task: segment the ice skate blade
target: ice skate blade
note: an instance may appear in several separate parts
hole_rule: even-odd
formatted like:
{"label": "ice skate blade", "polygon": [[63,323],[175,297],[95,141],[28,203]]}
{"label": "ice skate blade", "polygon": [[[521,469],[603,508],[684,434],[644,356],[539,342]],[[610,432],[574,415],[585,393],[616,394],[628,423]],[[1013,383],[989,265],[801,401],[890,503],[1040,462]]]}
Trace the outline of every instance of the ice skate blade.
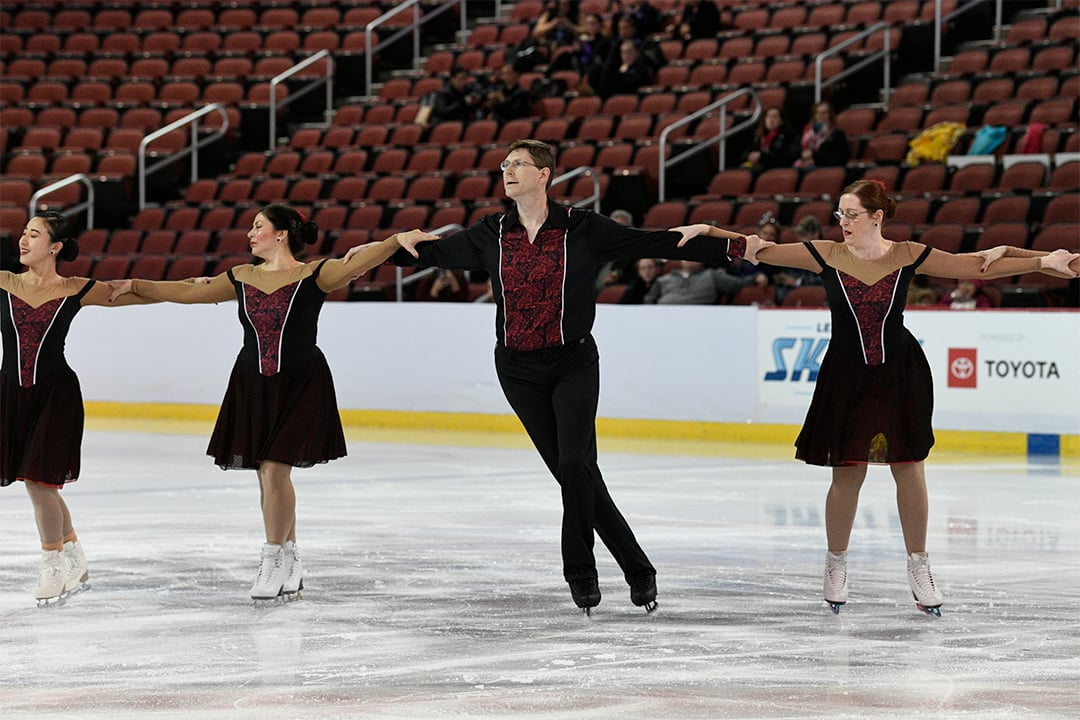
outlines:
{"label": "ice skate blade", "polygon": [[268,598],[256,597],[252,597],[252,603],[254,608],[259,609],[271,608],[285,603],[283,594],[279,592],[277,596]]}
{"label": "ice skate blade", "polygon": [[845,603],[841,603],[829,601],[826,601],[833,613],[838,615],[841,608]]}
{"label": "ice skate blade", "polygon": [[283,604],[286,604],[299,601],[303,598],[302,592],[298,591],[293,593],[284,593],[279,597]]}
{"label": "ice skate blade", "polygon": [[923,605],[919,603],[916,603],[916,607],[921,611],[927,615],[936,617],[940,618],[941,616],[940,606],[932,607],[928,607]]}
{"label": "ice skate blade", "polygon": [[36,598],[37,608],[41,609],[50,608],[54,608],[64,604],[69,594],[66,593],[59,596],[48,598]]}
{"label": "ice skate blade", "polygon": [[70,596],[81,593],[87,591],[91,589],[91,585],[87,582],[84,581],[74,589],[65,593],[65,596]]}
{"label": "ice skate blade", "polygon": [[650,614],[654,612],[658,607],[658,603],[654,600],[646,603],[641,606],[644,607],[646,614]]}

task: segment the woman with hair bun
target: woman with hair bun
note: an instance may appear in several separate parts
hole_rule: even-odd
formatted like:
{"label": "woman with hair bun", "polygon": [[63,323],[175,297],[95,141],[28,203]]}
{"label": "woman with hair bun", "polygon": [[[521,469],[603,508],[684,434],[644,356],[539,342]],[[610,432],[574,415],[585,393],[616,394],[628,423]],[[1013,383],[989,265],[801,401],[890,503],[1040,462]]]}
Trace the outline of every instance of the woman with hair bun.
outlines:
{"label": "woman with hair bun", "polygon": [[303,569],[296,543],[295,495],[291,479],[291,467],[304,468],[345,456],[346,449],[331,373],[325,358],[316,344],[318,315],[327,294],[385,261],[400,247],[415,255],[414,243],[438,238],[418,230],[396,234],[383,241],[367,245],[347,261],[331,259],[304,263],[295,256],[318,239],[318,227],[287,205],[272,204],[260,209],[248,234],[253,255],[263,262],[238,266],[204,282],[127,280],[112,282],[114,298],[130,293],[150,299],[190,304],[237,300],[245,339],[234,366],[207,452],[222,469],[256,469],[259,481],[261,506],[266,538],[251,595],[255,601],[296,598],[303,587]]}
{"label": "woman with hair bun", "polygon": [[[978,254],[955,255],[915,242],[894,242],[883,237],[886,221],[895,215],[896,204],[879,181],[857,180],[842,191],[835,214],[843,233],[842,242],[819,240],[768,247],[757,253],[759,261],[811,271],[821,276],[830,306],[832,336],[818,374],[811,404],[796,443],[796,457],[810,464],[832,467],[832,484],[826,500],[825,521],[828,544],[823,595],[835,613],[848,600],[846,555],[860,492],[869,463],[889,465],[896,483],[898,511],[906,548],[909,585],[920,609],[938,616],[944,599],[931,574],[926,549],[928,505],[924,462],[934,442],[931,420],[933,397],[931,370],[917,339],[904,327],[903,317],[908,285],[917,273],[941,277],[991,279],[1033,271],[1075,278],[1080,267],[1080,255],[1062,250],[1046,253],[1004,246]],[[702,231],[708,226],[691,226],[691,237]]]}
{"label": "woman with hair bun", "polygon": [[[40,606],[58,603],[74,592],[87,588],[88,572],[85,554],[73,526],[71,514],[58,490],[79,479],[84,412],[79,380],[63,356],[66,337],[74,316],[86,305],[110,306],[108,286],[86,278],[61,276],[57,263],[74,261],[79,251],[74,228],[61,212],[45,211],[30,218],[18,242],[19,261],[27,270],[18,274],[0,270],[0,333],[4,357],[0,370],[0,487],[22,480],[32,501],[42,549],[42,560],[35,596]],[[132,296],[119,305],[149,302]]]}

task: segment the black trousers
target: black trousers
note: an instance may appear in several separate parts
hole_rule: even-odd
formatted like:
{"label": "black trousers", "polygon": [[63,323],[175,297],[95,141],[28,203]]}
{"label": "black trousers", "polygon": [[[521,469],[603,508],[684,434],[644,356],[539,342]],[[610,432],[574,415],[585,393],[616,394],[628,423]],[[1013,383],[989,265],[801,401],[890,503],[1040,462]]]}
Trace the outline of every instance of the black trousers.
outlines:
{"label": "black trousers", "polygon": [[655,574],[655,570],[610,495],[598,467],[595,421],[599,394],[599,356],[593,337],[586,336],[565,346],[526,352],[497,347],[495,353],[496,370],[505,395],[561,489],[563,509],[561,542],[565,580],[597,577],[594,552],[594,531],[612,554],[627,579],[642,573]]}

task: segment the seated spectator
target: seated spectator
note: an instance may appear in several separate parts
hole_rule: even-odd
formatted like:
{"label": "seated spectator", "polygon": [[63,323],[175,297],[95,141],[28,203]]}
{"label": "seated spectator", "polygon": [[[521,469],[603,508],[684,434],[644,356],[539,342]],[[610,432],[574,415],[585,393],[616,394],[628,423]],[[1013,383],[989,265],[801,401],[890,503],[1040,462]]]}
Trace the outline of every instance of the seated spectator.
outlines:
{"label": "seated spectator", "polygon": [[[772,281],[775,288],[775,303],[778,305],[782,304],[784,298],[792,288],[806,286],[823,284],[820,275],[808,270],[789,268],[778,268],[772,275]],[[805,215],[795,227],[798,242],[809,242],[822,239],[822,226],[820,221],[812,215]]]}
{"label": "seated spectator", "polygon": [[532,111],[532,101],[528,91],[519,84],[520,74],[512,64],[504,64],[499,71],[497,83],[487,96],[485,108],[491,118],[501,123],[520,118],[529,117]]}
{"label": "seated spectator", "polygon": [[659,259],[643,258],[635,262],[636,276],[628,285],[624,293],[619,300],[619,304],[643,304],[646,296],[655,284],[663,266],[663,262]]}
{"label": "seated spectator", "polygon": [[671,37],[686,42],[694,39],[709,38],[715,38],[721,28],[721,23],[719,10],[714,0],[691,0],[685,4],[680,20],[671,27]]}
{"label": "seated spectator", "polygon": [[619,22],[625,18],[631,19],[636,29],[636,36],[639,41],[643,41],[651,35],[661,31],[661,22],[659,10],[652,6],[647,0],[643,2],[619,2],[616,10],[613,15],[613,24],[617,27]]}
{"label": "seated spectator", "polygon": [[926,275],[920,274],[916,274],[912,279],[908,289],[906,303],[908,306],[917,305],[938,305],[940,298],[938,291],[930,285],[929,279]]}
{"label": "seated spectator", "polygon": [[549,74],[559,71],[573,70],[579,73],[583,79],[588,77],[594,66],[602,66],[605,59],[609,55],[612,38],[604,30],[604,21],[598,14],[590,13],[583,19],[580,31],[572,44],[572,51],[560,54],[552,59],[548,69]]}
{"label": "seated spectator", "polygon": [[992,306],[992,301],[990,297],[983,289],[984,281],[977,279],[959,279],[956,286],[940,303],[951,309],[969,310],[974,309],[988,308]]}
{"label": "seated spectator", "polygon": [[681,261],[679,268],[660,276],[646,294],[644,300],[644,304],[714,304],[724,295],[733,295],[740,289],[755,282],[754,276],[739,277],[731,275],[722,269],[707,269],[702,262]]}
{"label": "seated spectator", "polygon": [[636,94],[641,87],[650,83],[652,79],[652,73],[648,65],[641,56],[637,44],[632,39],[623,39],[619,45],[619,58],[616,63],[611,57],[603,72],[603,77],[598,87],[594,88],[599,96],[605,99],[614,95],[623,94]]}
{"label": "seated spectator", "polygon": [[819,166],[844,166],[850,158],[850,150],[847,137],[843,130],[836,126],[836,118],[831,104],[827,102],[819,102],[814,106],[811,119],[804,128],[800,140],[800,155],[793,165],[799,168],[808,169]]}
{"label": "seated spectator", "polygon": [[459,271],[452,271],[440,269],[431,283],[428,294],[428,300],[441,301],[464,302],[468,300],[468,284],[463,273]]}
{"label": "seated spectator", "polygon": [[532,37],[539,43],[547,47],[550,58],[554,56],[554,52],[557,48],[571,45],[577,37],[581,30],[579,26],[579,2],[575,0],[549,0],[541,13],[532,29]]}
{"label": "seated spectator", "polygon": [[444,87],[424,98],[414,122],[425,127],[443,122],[452,121],[467,122],[475,118],[484,98],[484,93],[475,83],[469,70],[459,65],[454,65]]}
{"label": "seated spectator", "polygon": [[742,167],[750,168],[756,173],[767,169],[792,166],[798,152],[790,131],[785,124],[782,112],[779,107],[769,107],[764,110],[750,145],[744,153],[741,162]]}
{"label": "seated spectator", "polygon": [[[620,283],[626,278],[634,274],[635,263],[624,264],[608,261],[603,264],[598,271],[596,286],[597,292],[610,285]],[[609,218],[624,226],[629,227],[633,225],[633,217],[629,211],[622,209],[618,209],[611,211]]]}

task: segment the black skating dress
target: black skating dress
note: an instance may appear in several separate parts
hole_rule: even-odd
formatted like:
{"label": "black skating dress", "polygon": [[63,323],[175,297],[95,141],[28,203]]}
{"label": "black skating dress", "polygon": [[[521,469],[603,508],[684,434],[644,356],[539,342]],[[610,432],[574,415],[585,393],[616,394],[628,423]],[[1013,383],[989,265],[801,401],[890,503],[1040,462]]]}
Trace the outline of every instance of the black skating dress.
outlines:
{"label": "black skating dress", "polygon": [[884,258],[883,276],[868,284],[829,263],[810,242],[804,244],[823,268],[821,274],[831,311],[831,338],[818,375],[811,405],[796,443],[796,457],[814,465],[837,466],[865,463],[898,463],[925,460],[934,441],[931,423],[933,394],[931,370],[919,343],[902,324],[908,286],[918,267],[931,252],[928,246],[912,261],[903,253],[891,253]]}
{"label": "black skating dress", "polygon": [[322,262],[305,276],[267,294],[245,280],[254,266],[235,268],[227,273],[235,288],[239,318],[244,330],[244,344],[236,360],[207,451],[221,468],[257,468],[261,461],[270,460],[297,467],[307,467],[345,456],[346,446],[330,369],[323,353],[316,344],[318,317],[327,294],[316,285]]}
{"label": "black skating dress", "polygon": [[346,446],[330,369],[316,342],[318,317],[327,294],[316,284],[324,262],[304,264],[284,274],[277,270],[272,274],[254,265],[241,265],[199,287],[186,282],[134,282],[135,292],[146,297],[175,302],[218,302],[234,299],[238,300],[238,315],[244,331],[244,343],[234,365],[207,452],[222,469],[256,469],[262,461],[273,461],[297,467],[308,467],[346,456]]}
{"label": "black skating dress", "polygon": [[36,307],[24,300],[31,292],[18,275],[0,271],[0,332],[3,348],[3,361],[0,367],[0,486],[6,486],[17,480],[26,480],[60,487],[79,478],[84,416],[83,402],[78,377],[67,363],[64,353],[65,342],[72,320],[82,307],[81,301],[96,281],[66,277],[62,291],[73,294],[47,300]]}

